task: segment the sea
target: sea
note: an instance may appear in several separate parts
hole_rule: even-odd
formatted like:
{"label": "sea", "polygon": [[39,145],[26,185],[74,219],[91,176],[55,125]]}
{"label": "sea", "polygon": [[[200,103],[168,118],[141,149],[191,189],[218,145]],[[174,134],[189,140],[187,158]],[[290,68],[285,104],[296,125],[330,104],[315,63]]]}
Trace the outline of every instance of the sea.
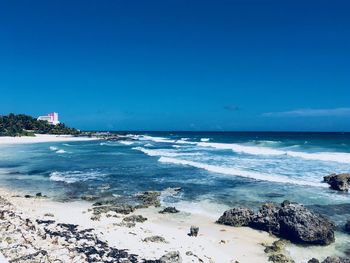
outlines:
{"label": "sea", "polygon": [[[85,195],[97,195],[103,197],[132,197],[138,192],[151,190],[162,191],[161,199],[162,205],[175,206],[181,211],[200,214],[217,219],[226,209],[239,206],[256,209],[265,202],[274,202],[279,203],[285,200],[301,203],[313,210],[331,218],[339,225],[339,233],[343,233],[341,227],[350,217],[350,193],[332,190],[323,182],[323,177],[330,174],[350,172],[350,133],[244,132],[126,132],[127,140],[113,141],[87,141],[27,144],[0,146],[0,185],[31,194],[40,192],[54,199],[62,201],[78,200]],[[178,195],[164,189],[180,186],[182,190]],[[343,240],[350,247],[350,236],[342,235]]]}

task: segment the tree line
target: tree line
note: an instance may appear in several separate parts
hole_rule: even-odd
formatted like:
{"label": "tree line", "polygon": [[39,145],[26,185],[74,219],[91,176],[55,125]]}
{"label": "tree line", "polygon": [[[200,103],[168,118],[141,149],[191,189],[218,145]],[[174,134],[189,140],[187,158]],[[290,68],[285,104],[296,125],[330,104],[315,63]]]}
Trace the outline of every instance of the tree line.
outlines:
{"label": "tree line", "polygon": [[51,124],[46,121],[42,120],[38,120],[28,115],[22,114],[15,114],[11,113],[7,115],[0,115],[0,136],[35,136],[35,133],[40,134],[55,134],[60,135],[64,134],[75,135],[79,135],[80,131],[74,128],[68,128],[65,124],[61,123],[54,125]]}

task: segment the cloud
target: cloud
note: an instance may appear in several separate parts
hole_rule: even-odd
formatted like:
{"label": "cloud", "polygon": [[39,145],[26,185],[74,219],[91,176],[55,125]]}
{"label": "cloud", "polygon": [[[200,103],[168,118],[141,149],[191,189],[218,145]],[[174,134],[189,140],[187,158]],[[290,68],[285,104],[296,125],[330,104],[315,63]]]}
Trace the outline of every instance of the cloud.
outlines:
{"label": "cloud", "polygon": [[332,109],[298,109],[289,111],[277,112],[273,112],[263,113],[262,116],[267,117],[319,117],[334,116],[332,117],[339,116],[349,116],[350,118],[350,108],[334,108]]}
{"label": "cloud", "polygon": [[237,111],[241,109],[237,106],[235,105],[225,105],[223,108],[228,111]]}

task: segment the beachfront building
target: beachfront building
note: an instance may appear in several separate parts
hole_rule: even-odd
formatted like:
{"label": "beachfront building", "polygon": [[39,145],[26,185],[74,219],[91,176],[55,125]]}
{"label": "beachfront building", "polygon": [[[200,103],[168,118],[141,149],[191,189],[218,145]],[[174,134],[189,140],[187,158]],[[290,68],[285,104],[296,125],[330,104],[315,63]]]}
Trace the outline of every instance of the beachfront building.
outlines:
{"label": "beachfront building", "polygon": [[54,112],[50,113],[44,116],[40,116],[36,119],[39,120],[43,120],[48,122],[53,125],[59,124],[60,123],[58,119],[58,113]]}

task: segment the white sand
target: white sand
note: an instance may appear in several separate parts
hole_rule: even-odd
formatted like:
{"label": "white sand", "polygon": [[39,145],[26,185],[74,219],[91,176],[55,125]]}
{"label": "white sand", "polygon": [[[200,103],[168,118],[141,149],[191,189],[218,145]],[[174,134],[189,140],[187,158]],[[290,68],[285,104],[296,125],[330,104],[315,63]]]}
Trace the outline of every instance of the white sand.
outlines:
{"label": "white sand", "polygon": [[[270,244],[276,239],[265,232],[261,232],[247,228],[237,228],[215,224],[211,219],[201,216],[181,213],[175,214],[158,214],[159,208],[151,208],[136,210],[134,214],[145,216],[148,220],[143,223],[136,223],[136,227],[130,228],[122,226],[116,226],[115,223],[120,223],[124,216],[117,214],[118,218],[102,216],[100,221],[94,221],[90,219],[92,213],[86,211],[92,207],[90,203],[83,201],[64,203],[57,202],[45,199],[13,197],[14,194],[5,189],[0,189],[0,195],[6,198],[20,211],[27,216],[34,219],[37,218],[43,219],[45,213],[52,213],[56,222],[77,224],[85,228],[94,228],[102,240],[108,241],[109,245],[122,249],[127,249],[131,252],[148,259],[157,259],[161,256],[170,251],[179,251],[184,262],[200,262],[197,257],[192,255],[188,256],[185,252],[190,251],[205,262],[212,263],[232,263],[237,260],[241,263],[263,262],[268,262],[264,249],[261,243],[266,243]],[[159,235],[165,238],[169,243],[146,243],[141,240],[152,235]],[[195,225],[199,227],[199,237],[190,237],[187,234],[191,225]],[[108,213],[115,215],[113,211]]]}
{"label": "white sand", "polygon": [[11,137],[3,136],[5,137],[0,137],[0,145],[3,144],[27,144],[34,143],[53,142],[58,142],[75,141],[79,141],[96,140],[96,138],[82,137],[76,137],[68,135],[52,135],[40,134],[36,134],[36,136],[27,136],[15,137]]}

